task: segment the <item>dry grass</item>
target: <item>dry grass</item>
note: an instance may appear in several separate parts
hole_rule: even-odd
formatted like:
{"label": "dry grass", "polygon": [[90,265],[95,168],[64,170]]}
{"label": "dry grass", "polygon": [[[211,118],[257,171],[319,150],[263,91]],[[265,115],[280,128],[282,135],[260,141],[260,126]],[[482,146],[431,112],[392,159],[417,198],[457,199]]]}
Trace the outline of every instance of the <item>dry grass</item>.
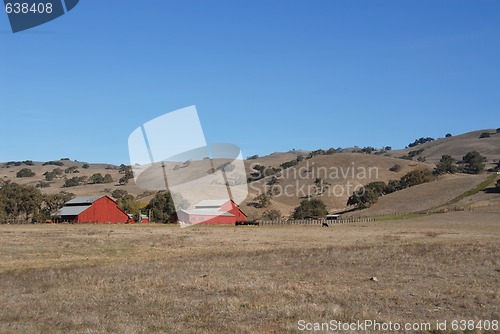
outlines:
{"label": "dry grass", "polygon": [[[144,189],[141,189],[134,184],[133,180],[126,185],[120,187],[118,184],[119,179],[123,176],[118,170],[106,169],[107,164],[88,164],[91,166],[87,169],[82,168],[83,162],[69,161],[62,161],[65,165],[59,166],[50,165],[42,166],[43,162],[35,162],[34,166],[28,166],[24,165],[18,166],[12,166],[8,168],[3,167],[3,163],[0,163],[0,180],[6,181],[9,180],[16,183],[35,187],[41,181],[45,181],[44,173],[52,171],[56,168],[60,168],[64,171],[66,168],[74,166],[78,168],[79,173],[71,174],[67,174],[63,173],[63,177],[71,178],[75,176],[79,177],[84,176],[90,177],[96,173],[100,173],[104,176],[106,174],[110,174],[115,182],[107,184],[86,184],[81,186],[65,188],[63,186],[65,181],[62,177],[50,182],[52,186],[40,189],[43,193],[52,194],[62,191],[66,191],[71,192],[78,196],[101,194],[110,194],[113,190],[118,189],[126,190],[134,195],[138,195],[144,192]],[[24,168],[28,168],[37,174],[33,177],[21,178],[17,178],[15,173]],[[104,189],[110,189],[109,193]]]}
{"label": "dry grass", "polygon": [[[402,156],[413,150],[424,149],[424,152],[420,155],[426,158],[430,162],[438,162],[444,154],[451,155],[459,162],[466,153],[473,151],[477,151],[487,158],[489,163],[500,160],[500,134],[496,134],[496,129],[485,129],[462,134],[447,138],[443,138],[411,148],[389,152],[393,156]],[[491,132],[491,138],[479,138],[483,132]]]}
{"label": "dry grass", "polygon": [[[338,225],[326,230],[315,226],[223,227],[199,225],[185,230],[174,226],[150,225],[83,225],[0,226],[0,332],[29,333],[98,333],[109,332],[132,333],[158,332],[217,333],[296,333],[299,319],[315,322],[337,319],[344,321],[371,319],[382,321],[427,321],[459,319],[498,319],[500,302],[498,287],[500,283],[500,231],[498,214],[456,212],[404,221]],[[369,281],[375,275],[380,281]]]}
{"label": "dry grass", "polygon": [[[278,209],[286,216],[291,215],[295,207],[297,207],[303,199],[302,195],[315,194],[314,180],[318,177],[329,183],[329,191],[314,197],[322,200],[330,212],[337,212],[347,209],[346,205],[348,198],[352,195],[355,186],[376,181],[386,182],[398,179],[410,171],[421,168],[433,169],[434,165],[371,154],[353,153],[341,153],[330,155],[318,156],[302,161],[294,167],[287,169],[279,179],[279,186],[280,192],[272,198],[272,208]],[[244,205],[250,202],[259,193],[267,191],[266,183],[270,180],[271,176],[249,184],[249,196],[242,206],[243,210],[251,215],[259,216],[267,209],[254,209],[250,206]],[[397,164],[401,165],[401,171],[393,172],[388,169]]]}
{"label": "dry grass", "polygon": [[451,201],[461,195],[468,190],[472,189],[485,180],[489,176],[481,175],[456,174],[454,175],[447,175],[441,176],[439,180],[415,186],[380,197],[378,201],[368,209],[352,213],[353,216],[377,216],[418,212],[432,209]]}

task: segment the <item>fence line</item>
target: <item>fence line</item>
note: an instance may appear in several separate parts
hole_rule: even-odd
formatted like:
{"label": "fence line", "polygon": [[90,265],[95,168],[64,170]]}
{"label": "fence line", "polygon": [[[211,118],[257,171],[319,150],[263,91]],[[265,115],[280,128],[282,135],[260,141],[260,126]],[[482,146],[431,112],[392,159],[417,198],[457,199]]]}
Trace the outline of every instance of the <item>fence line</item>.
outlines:
{"label": "fence line", "polygon": [[24,219],[8,219],[0,221],[0,224],[29,224],[30,222]]}
{"label": "fence line", "polygon": [[322,225],[323,223],[332,224],[344,224],[360,222],[372,222],[376,220],[373,218],[345,218],[347,219],[327,220],[323,219],[311,220],[303,219],[305,220],[267,220],[259,221],[260,225]]}

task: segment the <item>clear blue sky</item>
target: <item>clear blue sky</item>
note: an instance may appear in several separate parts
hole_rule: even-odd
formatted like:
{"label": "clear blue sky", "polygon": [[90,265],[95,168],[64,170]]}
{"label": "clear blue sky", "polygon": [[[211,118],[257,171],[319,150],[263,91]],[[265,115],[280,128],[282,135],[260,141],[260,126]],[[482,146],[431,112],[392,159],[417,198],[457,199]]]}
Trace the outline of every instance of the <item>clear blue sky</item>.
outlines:
{"label": "clear blue sky", "polygon": [[128,163],[127,138],[141,124],[167,112],[191,105],[197,106],[208,142],[228,142],[241,146],[244,156],[297,149],[361,146],[392,146],[399,149],[421,136],[441,137],[479,129],[500,127],[500,1],[429,1],[241,0],[219,1],[162,0],[118,1],[84,0],[69,13],[51,22],[24,32],[12,33],[5,13],[0,11],[0,161],[32,159],[42,161],[64,157],[93,162]]}

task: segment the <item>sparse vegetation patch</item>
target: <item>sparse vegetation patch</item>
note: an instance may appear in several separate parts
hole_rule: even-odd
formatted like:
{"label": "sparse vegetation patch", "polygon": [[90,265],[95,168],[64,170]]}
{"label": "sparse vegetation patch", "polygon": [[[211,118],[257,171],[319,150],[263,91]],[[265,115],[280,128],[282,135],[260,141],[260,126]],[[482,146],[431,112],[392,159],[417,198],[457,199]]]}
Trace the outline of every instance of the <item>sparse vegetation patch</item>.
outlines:
{"label": "sparse vegetation patch", "polygon": [[379,181],[369,183],[353,193],[348,199],[346,204],[349,206],[354,206],[358,209],[368,208],[377,201],[379,197],[397,191],[420,184],[432,181],[433,179],[432,172],[427,169],[422,170],[415,170],[406,174],[399,180],[392,180],[387,183]]}
{"label": "sparse vegetation patch", "polygon": [[23,168],[16,173],[16,177],[19,178],[32,177],[36,175],[31,169],[27,168]]}
{"label": "sparse vegetation patch", "polygon": [[415,146],[429,142],[434,141],[434,138],[428,137],[422,137],[418,139],[416,139],[413,143],[407,144],[409,145],[406,147],[412,148],[410,147],[415,147]]}

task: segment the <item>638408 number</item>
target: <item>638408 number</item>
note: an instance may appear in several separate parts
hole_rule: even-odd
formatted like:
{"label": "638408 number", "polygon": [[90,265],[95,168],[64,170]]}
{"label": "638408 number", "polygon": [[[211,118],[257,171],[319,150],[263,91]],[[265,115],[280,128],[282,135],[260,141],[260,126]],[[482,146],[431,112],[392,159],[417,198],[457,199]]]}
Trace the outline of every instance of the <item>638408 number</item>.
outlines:
{"label": "638408 number", "polygon": [[29,3],[12,3],[8,2],[5,6],[6,13],[9,14],[13,13],[16,14],[22,13],[23,14],[33,13],[34,14],[42,14],[46,13],[48,14],[52,13],[53,9],[52,3],[34,3],[30,5]]}

